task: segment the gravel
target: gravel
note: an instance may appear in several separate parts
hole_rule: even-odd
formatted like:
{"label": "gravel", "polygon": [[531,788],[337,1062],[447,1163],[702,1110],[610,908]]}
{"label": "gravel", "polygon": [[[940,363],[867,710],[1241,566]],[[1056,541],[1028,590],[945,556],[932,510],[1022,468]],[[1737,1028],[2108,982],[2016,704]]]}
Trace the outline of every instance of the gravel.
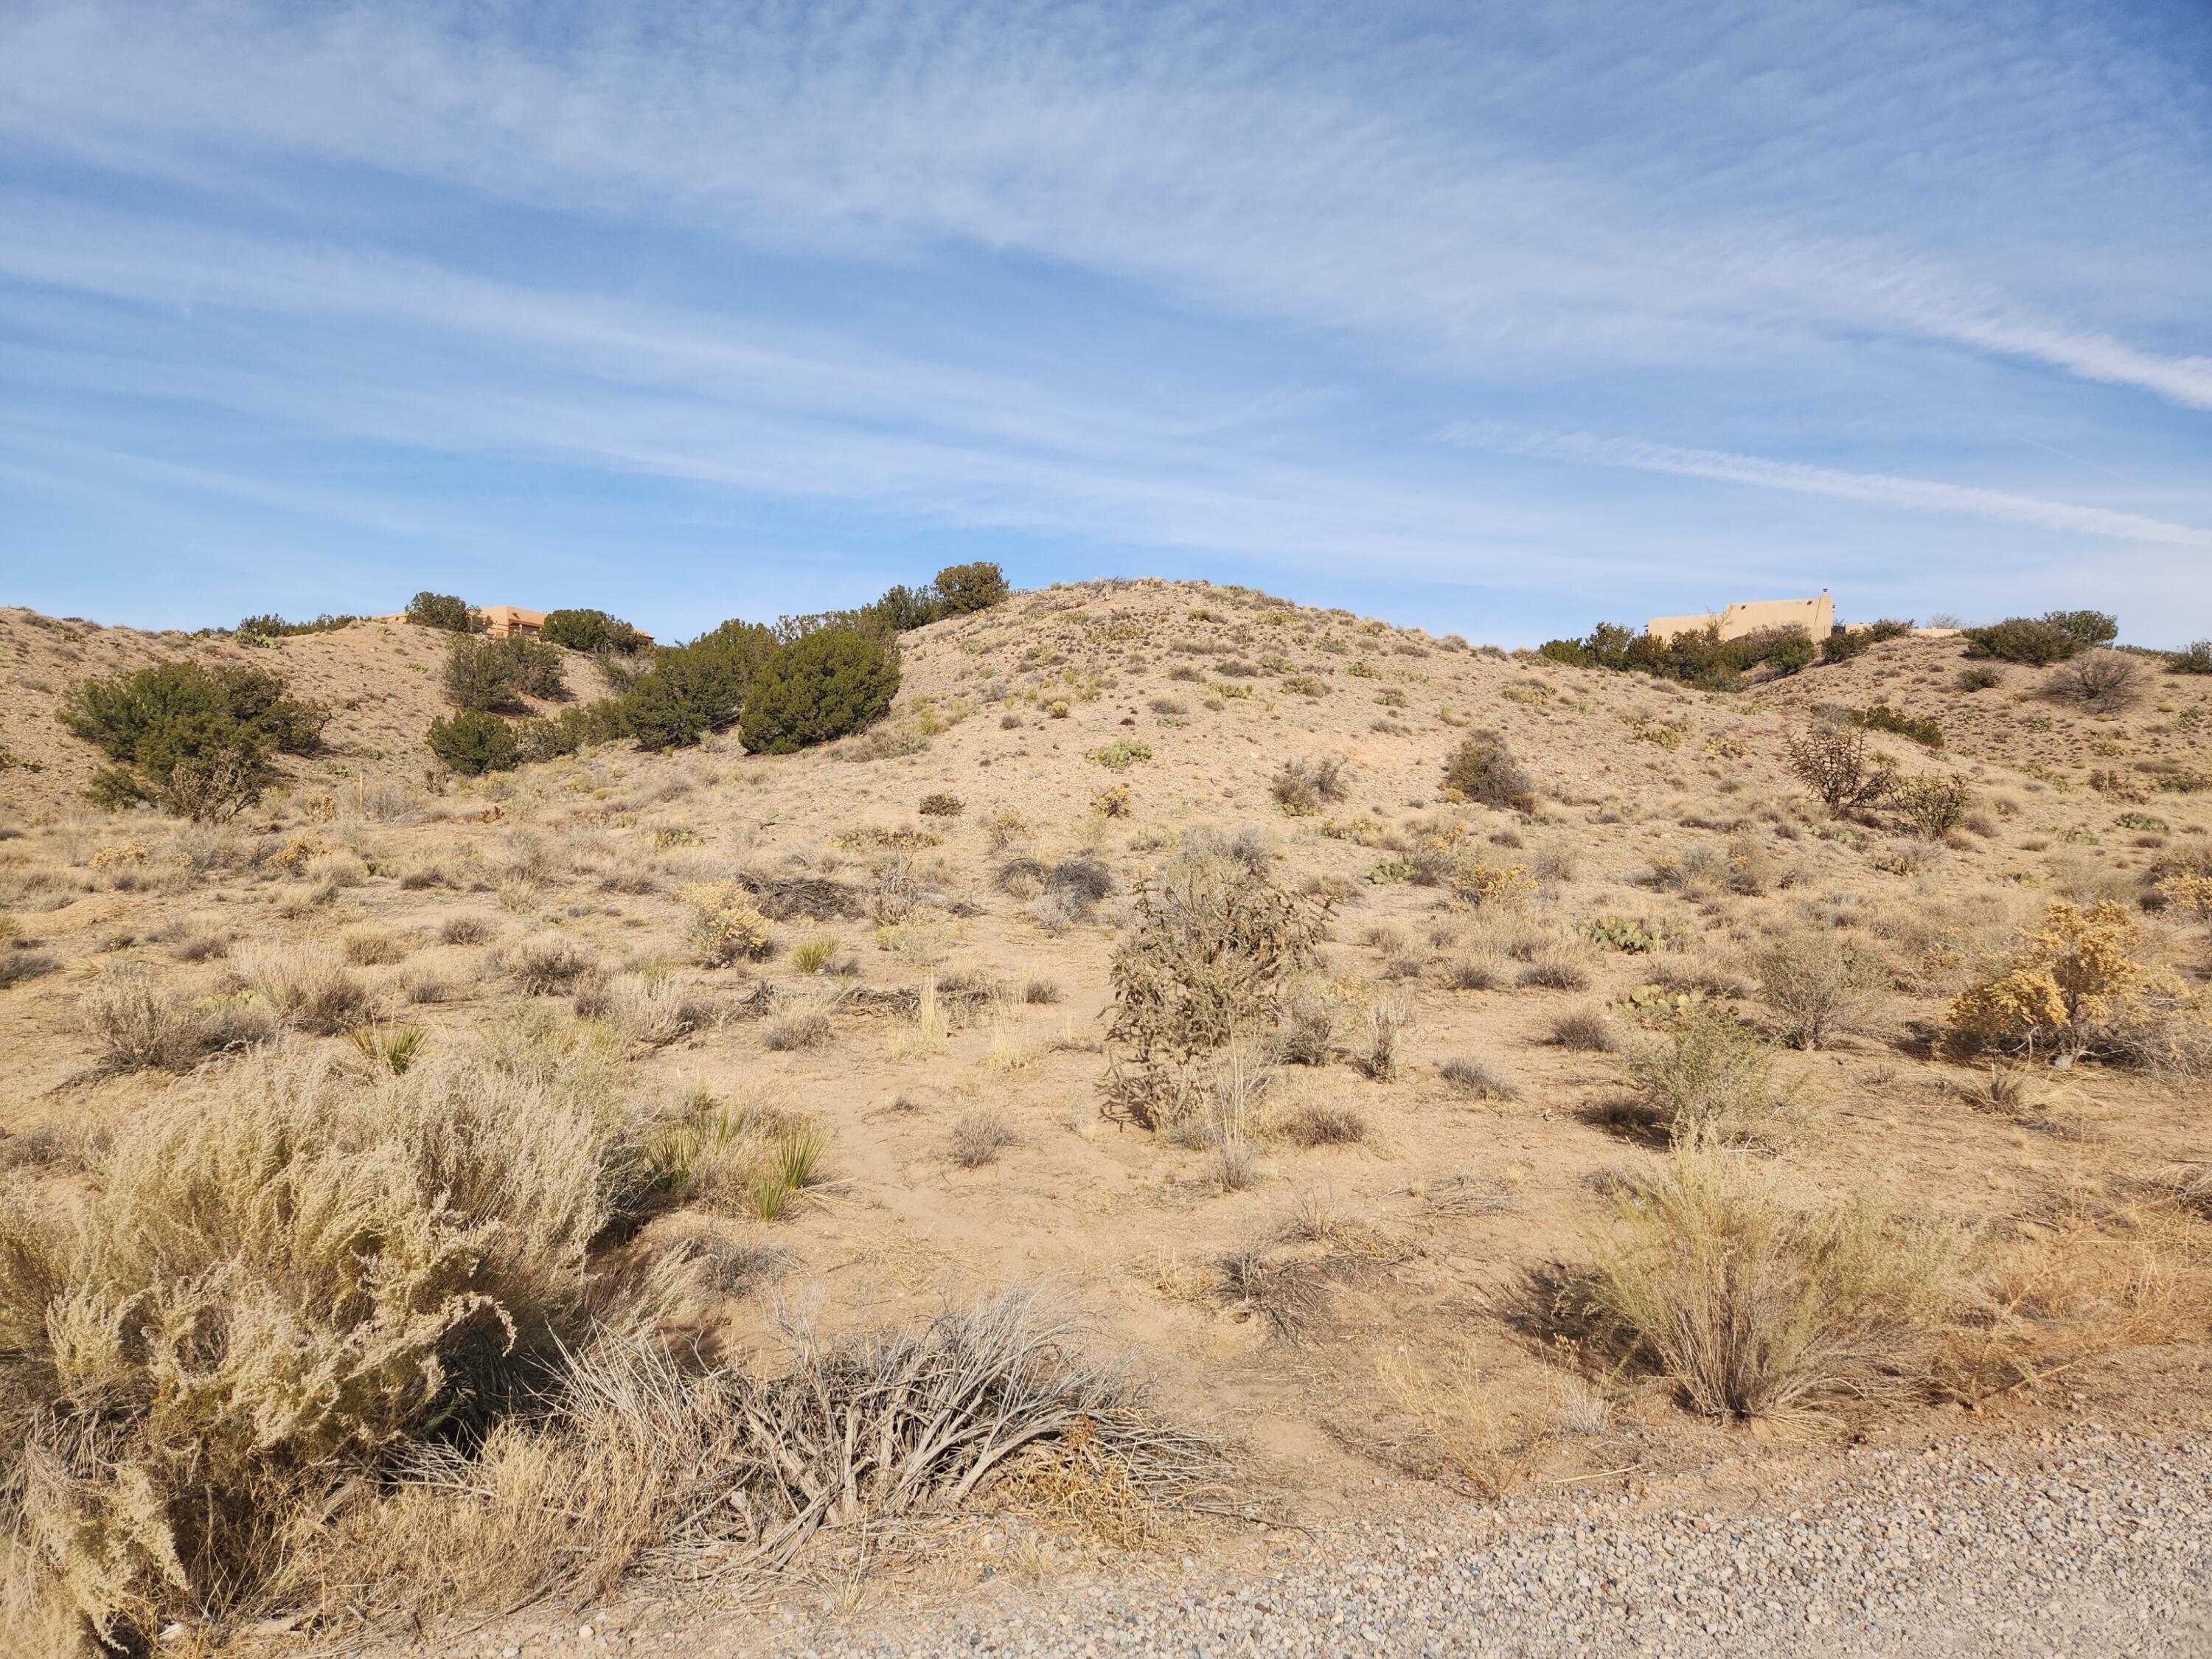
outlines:
{"label": "gravel", "polygon": [[2066,1431],[1944,1443],[1922,1453],[1860,1449],[1836,1461],[1841,1474],[1779,1480],[1735,1510],[1668,1507],[1626,1497],[1446,1507],[1408,1521],[1376,1520],[1317,1534],[1294,1565],[1256,1580],[1206,1580],[1198,1561],[1156,1561],[1103,1583],[1052,1585],[1009,1599],[1002,1580],[969,1605],[915,1613],[879,1606],[847,1625],[782,1610],[719,1615],[653,1600],[561,1629],[479,1627],[463,1638],[404,1643],[405,1655],[494,1659],[931,1659],[934,1656],[1122,1656],[1431,1655],[1846,1656],[2212,1655],[2212,1439],[2171,1443],[2083,1426]]}
{"label": "gravel", "polygon": [[1406,1526],[1374,1524],[1327,1540],[1299,1567],[1243,1585],[1152,1599],[1112,1586],[864,1638],[805,1638],[769,1650],[836,1659],[945,1655],[2205,1655],[2212,1652],[2212,1442],[2178,1448],[2086,1430],[2033,1440],[1999,1460],[1960,1441],[1921,1454],[1859,1453],[1843,1480],[1797,1503],[1786,1488],[1755,1513],[1636,1512],[1626,1499],[1590,1504],[1567,1516],[1479,1510]]}

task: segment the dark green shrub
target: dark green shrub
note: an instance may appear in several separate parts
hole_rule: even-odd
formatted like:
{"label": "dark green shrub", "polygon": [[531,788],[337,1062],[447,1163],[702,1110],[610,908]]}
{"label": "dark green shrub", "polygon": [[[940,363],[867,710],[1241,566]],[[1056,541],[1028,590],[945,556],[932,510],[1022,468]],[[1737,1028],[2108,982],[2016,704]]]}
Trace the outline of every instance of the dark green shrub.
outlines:
{"label": "dark green shrub", "polygon": [[636,679],[621,700],[620,720],[644,749],[657,750],[695,744],[709,732],[725,728],[736,720],[754,677],[776,647],[771,629],[734,619],[681,647],[659,653],[652,668]]}
{"label": "dark green shrub", "polygon": [[2002,676],[1996,671],[1984,666],[1969,666],[1960,671],[1954,682],[1962,691],[1972,692],[1990,689],[2002,683]]}
{"label": "dark green shrub", "polygon": [[887,711],[899,684],[899,669],[883,641],[852,629],[827,629],[780,647],[762,666],[745,695],[739,731],[747,750],[756,753],[786,753],[860,731]]}
{"label": "dark green shrub", "polygon": [[2081,648],[2086,649],[2109,644],[2117,637],[2118,628],[2117,618],[2111,614],[2090,610],[2046,611],[2040,620],[2061,630],[2077,641]]}
{"label": "dark green shrub", "polygon": [[242,643],[343,629],[361,619],[356,616],[323,613],[312,621],[289,622],[275,612],[244,617],[232,632]]}
{"label": "dark green shrub", "polygon": [[2118,635],[2118,623],[2110,614],[2087,611],[2048,612],[2039,618],[2012,617],[1983,628],[1967,629],[1968,654],[2039,665],[2066,660],[2081,652],[2108,642]]}
{"label": "dark green shrub", "polygon": [[1503,737],[1493,731],[1470,732],[1449,758],[1445,765],[1442,787],[1448,796],[1482,805],[1526,811],[1534,804],[1534,783],[1514,760]]}
{"label": "dark green shrub", "polygon": [[545,642],[586,653],[630,653],[644,649],[651,643],[646,636],[626,622],[598,609],[559,609],[548,613],[538,637]]}
{"label": "dark green shrub", "polygon": [[1914,632],[1915,623],[1912,619],[1886,619],[1878,620],[1866,627],[1864,630],[1870,641],[1880,642],[1896,638],[1908,636]]}
{"label": "dark green shrub", "polygon": [[474,635],[458,635],[451,643],[442,674],[447,697],[459,708],[477,712],[503,710],[520,712],[525,696],[552,701],[567,696],[562,657],[556,647],[520,634],[501,638]]}
{"label": "dark green shrub", "polygon": [[[267,670],[180,662],[84,681],[70,690],[57,713],[62,725],[120,764],[96,778],[88,793],[98,804],[112,806],[152,799],[182,813],[212,812],[222,817],[257,799],[272,775],[267,764],[273,753],[316,753],[331,712],[319,704],[288,697],[285,678]],[[164,798],[180,764],[190,770],[173,803]],[[208,787],[219,772],[222,787]]]}
{"label": "dark green shrub", "polygon": [[1915,717],[1881,703],[1863,711],[1852,711],[1851,717],[1854,723],[1869,729],[1893,732],[1934,749],[1943,747],[1943,738],[1939,722],[1931,717]]}
{"label": "dark green shrub", "polygon": [[1793,675],[1813,664],[1817,653],[1813,642],[1800,631],[1790,638],[1779,642],[1768,653],[1765,660],[1780,676]]}
{"label": "dark green shrub", "polygon": [[1012,590],[996,562],[975,562],[947,567],[939,572],[933,584],[942,602],[945,615],[967,614],[994,607],[1007,599]]}
{"label": "dark green shrub", "polygon": [[522,758],[521,745],[515,726],[498,715],[486,712],[464,709],[448,719],[434,720],[426,736],[428,746],[438,758],[454,771],[469,776],[514,769]]}
{"label": "dark green shrub", "polygon": [[577,752],[587,742],[604,740],[598,727],[599,719],[592,711],[601,705],[586,708],[569,708],[551,717],[534,717],[518,722],[514,728],[521,759],[531,762],[544,761]]}
{"label": "dark green shrub", "polygon": [[459,633],[482,633],[489,627],[488,620],[457,596],[440,594],[424,591],[414,595],[404,610],[410,623]]}
{"label": "dark green shrub", "polygon": [[2212,639],[2193,641],[2183,650],[2173,653],[2168,659],[2170,671],[2177,673],[2197,675],[2212,674]]}
{"label": "dark green shrub", "polygon": [[1832,632],[1820,644],[1821,661],[1831,664],[1845,661],[1862,654],[1875,642],[1869,632],[1865,630],[1848,630],[1839,628]]}

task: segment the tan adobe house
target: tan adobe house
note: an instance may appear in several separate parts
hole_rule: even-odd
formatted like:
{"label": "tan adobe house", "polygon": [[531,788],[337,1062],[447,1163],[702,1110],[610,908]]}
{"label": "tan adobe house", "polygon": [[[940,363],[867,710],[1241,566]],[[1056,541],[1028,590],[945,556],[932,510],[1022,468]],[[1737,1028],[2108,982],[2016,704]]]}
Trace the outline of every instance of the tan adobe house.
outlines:
{"label": "tan adobe house", "polygon": [[1807,636],[1816,642],[1826,637],[1833,628],[1833,606],[1829,593],[1825,590],[1815,598],[1731,603],[1720,613],[1648,618],[1646,634],[1664,640],[1717,625],[1722,640],[1730,640],[1769,629],[1794,627],[1804,629]]}
{"label": "tan adobe house", "polygon": [[480,613],[485,617],[489,624],[487,631],[492,637],[505,637],[517,634],[533,635],[543,630],[546,618],[546,612],[514,606],[501,605],[480,607]]}

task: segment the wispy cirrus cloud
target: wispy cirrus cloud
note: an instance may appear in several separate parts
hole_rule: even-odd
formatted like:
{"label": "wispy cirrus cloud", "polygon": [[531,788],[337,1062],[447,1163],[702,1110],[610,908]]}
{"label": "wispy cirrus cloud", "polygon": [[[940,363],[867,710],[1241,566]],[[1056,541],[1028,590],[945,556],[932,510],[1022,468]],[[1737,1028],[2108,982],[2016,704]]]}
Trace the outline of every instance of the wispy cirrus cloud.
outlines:
{"label": "wispy cirrus cloud", "polygon": [[[517,486],[622,504],[623,548],[688,536],[701,499],[773,510],[797,539],[908,561],[915,539],[979,533],[1035,576],[1174,556],[1427,585],[1435,594],[1543,591],[1571,614],[1592,575],[1663,599],[1689,550],[1717,580],[1832,563],[1838,583],[1973,582],[2031,539],[2053,604],[2089,582],[2131,584],[2171,626],[2212,625],[2212,594],[2189,577],[2212,506],[2196,424],[2212,406],[2212,131],[2202,120],[2212,21],[2183,0],[2125,18],[2038,0],[1892,9],[1848,0],[1536,0],[1505,21],[1401,0],[854,0],[836,6],[282,4],[282,0],[23,0],[0,13],[0,463],[40,528],[114,562],[157,516],[104,519],[100,498],[161,497],[200,541],[237,540],[255,510],[412,526],[410,550],[478,545]],[[1518,433],[1662,432],[1677,445],[1583,453],[1433,441],[1468,409]],[[1566,459],[1690,481],[1663,530],[1552,464]],[[1798,497],[1785,548],[1741,505],[1749,483]],[[2048,475],[2059,457],[2087,474],[2079,506]],[[1854,531],[1882,514],[1885,565]]]}
{"label": "wispy cirrus cloud", "polygon": [[1457,423],[1444,431],[1446,441],[1541,459],[1704,479],[1912,511],[1957,514],[2118,541],[2212,551],[2212,531],[2136,514],[1993,489],[1878,473],[1859,472],[1748,455],[1583,433],[1512,434],[1476,423]]}

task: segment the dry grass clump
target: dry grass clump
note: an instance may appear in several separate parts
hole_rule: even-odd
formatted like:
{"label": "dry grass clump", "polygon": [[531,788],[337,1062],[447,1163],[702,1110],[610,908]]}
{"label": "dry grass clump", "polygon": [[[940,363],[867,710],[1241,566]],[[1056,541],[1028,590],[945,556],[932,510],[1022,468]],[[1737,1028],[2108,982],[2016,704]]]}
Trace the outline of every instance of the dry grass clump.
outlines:
{"label": "dry grass clump", "polygon": [[514,951],[506,965],[518,988],[532,995],[556,995],[573,989],[594,972],[598,961],[592,954],[568,939],[556,936],[529,940]]}
{"label": "dry grass clump", "polygon": [[1419,1473],[1428,1474],[1426,1465],[1437,1461],[1476,1495],[1493,1501],[1507,1497],[1530,1478],[1547,1438],[1542,1427],[1527,1425],[1504,1403],[1496,1380],[1467,1348],[1437,1364],[1403,1351],[1390,1354],[1377,1368],[1376,1381],[1382,1397],[1414,1425],[1424,1457],[1400,1458]]}
{"label": "dry grass clump", "polygon": [[1445,762],[1441,790],[1445,799],[1500,809],[1526,811],[1534,806],[1534,784],[1515,759],[1504,736],[1493,731],[1470,731]]}
{"label": "dry grass clump", "polygon": [[2118,714],[2132,707],[2142,698],[2143,672],[2139,660],[2127,653],[2110,649],[2086,652],[2051,669],[2043,684],[2042,695],[2053,701],[2075,705],[2094,714]]}
{"label": "dry grass clump", "polygon": [[1664,1132],[1678,1146],[1758,1140],[1770,1133],[1782,1104],[1772,1079],[1773,1057],[1765,1041],[1727,1012],[1693,1004],[1684,1011],[1670,1032],[1634,1046],[1628,1054],[1626,1067],[1644,1123]]}
{"label": "dry grass clump", "polygon": [[265,1005],[239,996],[199,996],[158,988],[142,969],[117,969],[102,975],[81,998],[78,1011],[87,1030],[100,1044],[101,1066],[114,1072],[151,1070],[186,1073],[214,1054],[266,1041],[276,1033],[276,1022]]}
{"label": "dry grass clump", "polygon": [[952,1127],[946,1154],[955,1164],[966,1169],[981,1168],[995,1163],[1003,1149],[1016,1143],[1019,1138],[1004,1113],[991,1108],[978,1108],[963,1114]]}
{"label": "dry grass clump", "polygon": [[300,942],[269,942],[246,946],[234,956],[232,971],[237,981],[267,1003],[286,1026],[315,1036],[337,1035],[371,1018],[374,1011],[368,988],[335,953],[319,946]]}
{"label": "dry grass clump", "polygon": [[585,1249],[610,1218],[610,1142],[599,1103],[474,1064],[427,1065],[363,1085],[301,1053],[275,1052],[158,1102],[119,1133],[82,1203],[66,1212],[18,1204],[0,1213],[0,1437],[9,1522],[33,1558],[42,1596],[109,1646],[140,1650],[171,1620],[222,1620],[283,1592],[314,1517],[351,1483],[391,1468],[413,1437],[495,1413],[514,1382],[575,1337],[594,1305]]}
{"label": "dry grass clump", "polygon": [[718,1024],[722,1011],[714,1000],[658,964],[649,964],[641,970],[583,981],[577,989],[574,1006],[577,1017],[604,1021],[631,1042],[657,1048]]}
{"label": "dry grass clump", "polygon": [[1553,1019],[1550,1029],[1551,1041],[1563,1048],[1577,1052],[1614,1053],[1622,1046],[1619,1030],[1601,1006],[1588,1006],[1563,1012]]}
{"label": "dry grass clump", "polygon": [[1338,802],[1346,798],[1346,784],[1343,763],[1334,757],[1326,757],[1313,759],[1285,761],[1270,782],[1270,793],[1279,809],[1287,815],[1296,817],[1312,816],[1323,805]]}
{"label": "dry grass clump", "polygon": [[465,945],[482,944],[495,937],[496,930],[489,918],[469,914],[459,914],[447,917],[440,926],[440,937],[442,943],[451,945]]}
{"label": "dry grass clump", "polygon": [[1784,1040],[1800,1049],[1815,1050],[1834,1032],[1845,1029],[1863,1011],[1873,977],[1872,967],[1863,952],[1852,951],[1832,930],[1801,930],[1778,936],[1758,954],[1755,962],[1762,1000],[1779,1018]]}
{"label": "dry grass clump", "polygon": [[1369,1129],[1364,1115],[1352,1104],[1334,1102],[1304,1102],[1289,1108],[1274,1120],[1273,1132],[1299,1147],[1310,1149],[1320,1146],[1357,1144],[1365,1139]]}
{"label": "dry grass clump", "polygon": [[1673,1380],[1698,1410],[1728,1419],[1826,1414],[1854,1402],[1902,1393],[1929,1380],[1944,1329],[1964,1294],[1964,1267],[1971,1240],[1960,1228],[1930,1218],[1889,1212],[1866,1198],[1799,1205],[1778,1195],[1771,1182],[1723,1153],[1677,1152],[1662,1175],[1616,1195],[1612,1226],[1569,1300],[1590,1320],[1600,1346],[1622,1360],[1649,1364]]}
{"label": "dry grass clump", "polygon": [[1508,1102],[1518,1097],[1519,1087],[1493,1066],[1473,1056],[1459,1056],[1444,1061],[1438,1069],[1444,1082],[1458,1092],[1474,1099]]}
{"label": "dry grass clump", "polygon": [[801,974],[812,975],[821,973],[833,959],[839,942],[836,934],[819,933],[809,937],[793,947],[790,958],[793,969]]}
{"label": "dry grass clump", "polygon": [[773,948],[773,930],[766,915],[754,902],[744,884],[731,879],[688,884],[678,896],[685,911],[685,939],[697,949],[703,962],[711,966],[726,966],[742,960],[757,960],[768,955]]}

